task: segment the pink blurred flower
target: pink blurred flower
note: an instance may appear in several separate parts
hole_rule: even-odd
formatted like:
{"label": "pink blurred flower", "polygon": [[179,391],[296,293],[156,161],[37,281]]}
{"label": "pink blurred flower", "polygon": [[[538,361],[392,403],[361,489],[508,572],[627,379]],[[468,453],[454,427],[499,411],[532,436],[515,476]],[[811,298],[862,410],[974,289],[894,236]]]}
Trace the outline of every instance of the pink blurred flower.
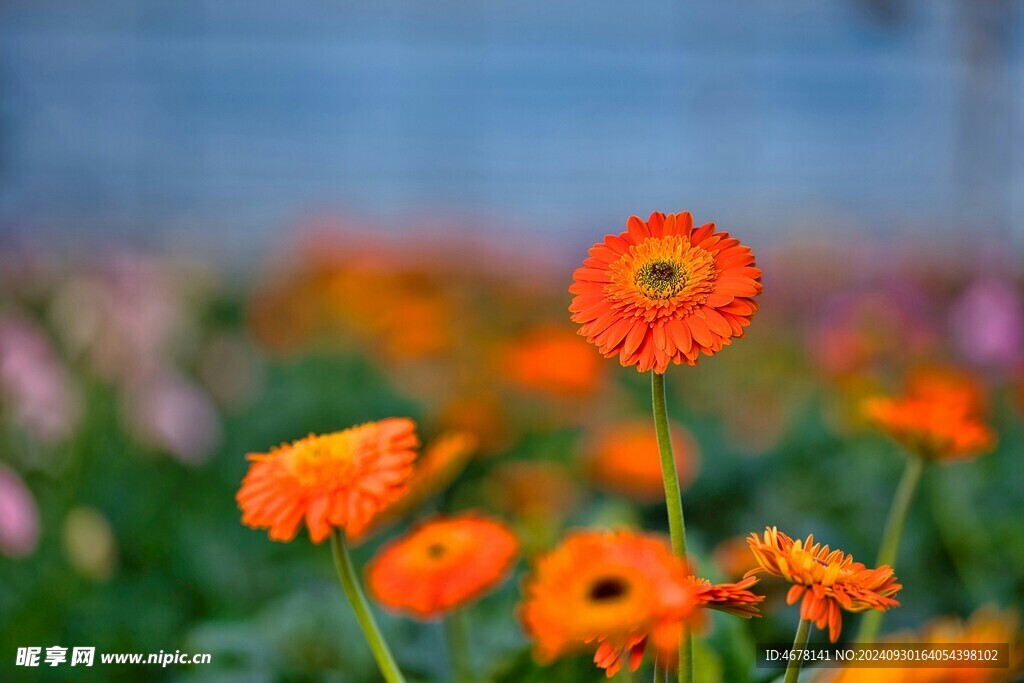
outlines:
{"label": "pink blurred flower", "polygon": [[0,320],[0,394],[12,406],[12,418],[40,440],[51,443],[60,441],[69,435],[77,423],[79,412],[77,393],[46,336],[29,321],[13,319]]}
{"label": "pink blurred flower", "polygon": [[101,261],[98,265],[71,277],[56,294],[51,311],[55,327],[71,350],[85,358],[96,373],[105,379],[122,383],[132,382],[166,364],[179,349],[188,346],[195,335],[195,324],[188,314],[186,291],[188,284],[182,274],[165,264],[138,253],[117,252]]}
{"label": "pink blurred flower", "polygon": [[140,382],[125,394],[124,407],[127,429],[142,445],[166,452],[180,461],[189,464],[198,464],[207,460],[220,443],[221,428],[217,412],[206,395],[192,383],[172,371],[164,370],[145,381]]}
{"label": "pink blurred flower", "polygon": [[1013,283],[998,279],[982,277],[977,280],[951,305],[949,319],[952,336],[966,359],[979,364],[1003,367],[1011,367],[1022,359],[1022,346],[1024,342],[1024,298],[1019,290]]}
{"label": "pink blurred flower", "polygon": [[28,556],[36,549],[40,532],[39,514],[34,498],[21,479],[15,472],[4,465],[0,465],[0,553],[12,558]]}

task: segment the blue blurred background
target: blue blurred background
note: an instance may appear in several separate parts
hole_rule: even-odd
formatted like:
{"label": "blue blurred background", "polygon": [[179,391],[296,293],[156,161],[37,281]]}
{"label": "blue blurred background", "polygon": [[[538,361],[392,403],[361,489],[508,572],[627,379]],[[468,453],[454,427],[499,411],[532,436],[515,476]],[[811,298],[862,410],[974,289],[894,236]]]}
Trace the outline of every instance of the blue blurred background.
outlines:
{"label": "blue blurred background", "polygon": [[871,0],[695,3],[656,2],[437,2],[107,1],[90,3],[7,0],[0,9],[0,225],[5,233],[90,240],[100,235],[245,259],[309,213],[345,213],[395,225],[417,214],[474,224],[474,230],[544,235],[561,244],[627,213],[685,208],[765,235],[797,230],[865,232],[982,233],[1019,250],[1024,240],[1024,136],[1019,134],[1024,93],[1023,11],[1013,2]]}

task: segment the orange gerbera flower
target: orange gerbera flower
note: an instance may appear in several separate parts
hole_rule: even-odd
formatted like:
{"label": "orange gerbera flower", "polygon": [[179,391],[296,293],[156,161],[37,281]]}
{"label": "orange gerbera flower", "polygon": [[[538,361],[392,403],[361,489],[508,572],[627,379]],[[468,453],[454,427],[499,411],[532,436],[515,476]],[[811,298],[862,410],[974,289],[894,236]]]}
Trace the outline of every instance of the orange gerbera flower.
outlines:
{"label": "orange gerbera flower", "polygon": [[251,465],[236,496],[243,513],[242,522],[254,528],[269,528],[270,539],[288,541],[294,538],[304,518],[311,538],[316,544],[325,539],[336,526],[356,536],[378,512],[403,494],[410,476],[418,442],[413,421],[403,418],[390,418],[321,436],[313,435],[276,448],[265,454],[250,454]]}
{"label": "orange gerbera flower", "polygon": [[976,414],[978,400],[960,387],[933,381],[927,384],[927,392],[913,389],[902,397],[873,397],[864,402],[864,411],[868,418],[891,437],[916,455],[931,460],[963,460],[979,455],[992,449],[995,444],[995,434]]}
{"label": "orange gerbera flower", "polygon": [[456,480],[477,449],[478,441],[475,436],[466,432],[453,431],[443,434],[428,445],[416,463],[407,484],[406,492],[376,515],[369,524],[357,535],[349,535],[352,543],[357,544],[402,518],[428,499],[447,488]]}
{"label": "orange gerbera flower", "polygon": [[448,517],[436,517],[421,524],[405,536],[391,541],[383,547],[367,566],[367,578],[369,589],[376,599],[387,607],[408,613],[419,619],[431,619],[475,601],[503,581],[514,563],[519,551],[518,540],[503,523],[471,513]]}
{"label": "orange gerbera flower", "polygon": [[813,621],[820,630],[828,626],[830,641],[835,642],[841,633],[841,609],[850,612],[862,612],[874,609],[884,611],[900,604],[892,597],[902,588],[888,565],[871,570],[840,550],[829,551],[829,546],[814,542],[813,535],[809,535],[805,541],[794,540],[774,527],[766,528],[763,540],[753,532],[747,541],[760,567],[748,571],[748,576],[763,572],[778,576],[793,584],[787,595],[787,604],[793,604],[802,598],[801,619]]}
{"label": "orange gerbera flower", "polygon": [[535,645],[535,655],[540,662],[547,662],[566,654],[596,647],[595,661],[611,678],[627,659],[631,671],[639,667],[648,635],[660,625],[688,619],[698,605],[697,591],[682,560],[673,556],[667,544],[659,536],[607,531],[578,531],[569,534],[559,547],[538,559],[532,573],[524,583],[524,599],[519,611],[524,628]]}
{"label": "orange gerbera flower", "polygon": [[725,232],[717,232],[712,222],[695,229],[690,212],[666,215],[655,211],[646,222],[633,215],[627,222],[627,231],[609,236],[589,250],[590,257],[576,270],[570,292],[576,295],[571,305],[572,320],[582,325],[579,331],[607,357],[619,356],[622,366],[634,366],[642,373],[652,369],[662,374],[670,363],[696,365],[699,353],[711,355],[743,334],[758,306],[752,299],[762,291],[761,275],[751,250]]}
{"label": "orange gerbera flower", "polygon": [[[594,480],[603,488],[641,502],[664,501],[664,487],[660,456],[656,434],[649,420],[634,420],[615,424],[599,431],[595,436],[590,447],[593,453],[588,469]],[[699,458],[699,452],[695,441],[688,431],[678,425],[671,425],[671,434],[680,486],[684,490],[696,475]]]}
{"label": "orange gerbera flower", "polygon": [[544,392],[556,396],[585,396],[594,392],[600,377],[600,360],[572,330],[554,326],[535,329],[521,337],[502,351],[499,356],[500,370],[513,384],[530,391]]}

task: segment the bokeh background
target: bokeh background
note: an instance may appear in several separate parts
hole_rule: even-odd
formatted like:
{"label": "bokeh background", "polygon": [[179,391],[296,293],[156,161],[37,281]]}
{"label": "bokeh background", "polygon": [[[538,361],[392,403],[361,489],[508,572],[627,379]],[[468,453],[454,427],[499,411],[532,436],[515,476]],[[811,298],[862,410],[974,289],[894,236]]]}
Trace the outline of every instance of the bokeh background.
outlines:
{"label": "bokeh background", "polygon": [[[479,444],[461,476],[401,523],[441,510],[483,509],[512,523],[532,555],[577,525],[665,525],[663,506],[613,486],[594,463],[620,429],[649,420],[649,384],[576,338],[566,310],[571,273],[590,245],[637,213],[688,209],[751,244],[765,273],[761,310],[746,338],[695,368],[673,368],[668,375],[670,414],[682,430],[691,481],[684,495],[689,532],[704,575],[723,580],[738,569],[725,542],[773,523],[797,536],[810,532],[871,562],[902,462],[897,448],[864,426],[859,401],[925,369],[954,370],[983,390],[999,448],[974,462],[930,468],[911,513],[897,572],[906,587],[886,629],[917,629],[935,617],[1024,604],[1024,266],[1024,9],[1009,0],[674,3],[390,1],[373,3],[5,1],[0,7],[0,671],[4,680],[373,681],[372,661],[333,577],[329,552],[301,538],[285,546],[241,526],[234,499],[249,453],[304,435],[392,415],[414,416],[426,442],[466,432]],[[513,616],[524,561],[507,585],[472,609],[476,665],[488,681],[598,680],[586,657],[539,670]],[[796,616],[769,587],[767,617],[753,624],[717,618],[700,654],[708,681],[758,681],[772,674],[752,669],[753,642],[790,640]],[[14,670],[16,647],[78,644],[106,652],[211,652],[207,666]],[[441,627],[385,615],[382,624],[412,679],[447,679]],[[362,561],[401,525],[370,539],[357,553]]]}

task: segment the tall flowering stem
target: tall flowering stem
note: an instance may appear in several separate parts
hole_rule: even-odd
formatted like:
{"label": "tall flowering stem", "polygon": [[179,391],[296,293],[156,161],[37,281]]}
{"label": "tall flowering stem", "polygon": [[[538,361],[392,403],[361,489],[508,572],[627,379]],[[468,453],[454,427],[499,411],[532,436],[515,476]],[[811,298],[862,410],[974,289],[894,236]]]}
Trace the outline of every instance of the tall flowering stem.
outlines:
{"label": "tall flowering stem", "polygon": [[387,683],[406,683],[376,623],[361,585],[349,551],[343,530],[333,528],[331,534],[333,556],[341,584],[361,626],[384,678]]}
{"label": "tall flowering stem", "polygon": [[[809,639],[811,626],[811,621],[806,619],[801,619],[794,639],[793,650],[801,650],[806,646]],[[802,665],[803,658],[799,656],[792,656],[785,672],[784,683],[797,683]]]}
{"label": "tall flowering stem", "polygon": [[469,629],[466,613],[462,610],[456,610],[445,618],[445,628],[448,645],[449,657],[452,680],[458,683],[471,683],[474,679],[469,657]]}
{"label": "tall flowering stem", "polygon": [[[664,375],[652,370],[652,400],[655,425],[661,461],[672,548],[675,555],[686,560],[687,552],[685,525],[681,495],[669,430]],[[679,665],[678,680],[682,683],[691,683],[693,679],[693,647],[692,636],[687,629],[681,640],[679,648]]]}
{"label": "tall flowering stem", "polygon": [[[888,565],[894,566],[909,509],[924,469],[924,458],[909,453],[903,474],[899,483],[890,508],[877,559],[876,566]],[[884,613],[880,611],[871,611],[863,618],[857,637],[858,642],[871,643],[877,636],[880,629]]]}

